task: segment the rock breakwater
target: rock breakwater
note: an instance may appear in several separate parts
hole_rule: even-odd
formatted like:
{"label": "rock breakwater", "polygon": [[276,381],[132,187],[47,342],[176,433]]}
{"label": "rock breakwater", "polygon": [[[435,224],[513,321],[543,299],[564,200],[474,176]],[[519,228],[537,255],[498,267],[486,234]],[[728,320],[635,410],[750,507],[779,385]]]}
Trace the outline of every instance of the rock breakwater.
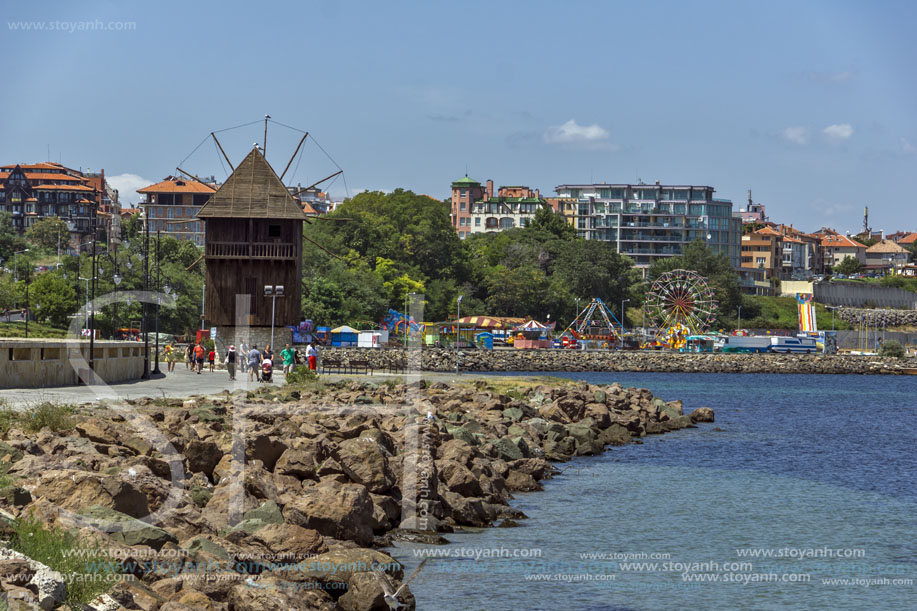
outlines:
{"label": "rock breakwater", "polygon": [[344,362],[367,361],[378,371],[396,370],[404,365],[424,371],[445,372],[454,371],[458,359],[459,370],[467,372],[547,372],[570,371],[723,373],[882,374],[900,374],[917,366],[917,358],[903,359],[845,355],[765,354],[684,353],[631,351],[525,350],[465,350],[458,353],[440,349],[425,349],[413,352],[397,349],[332,348],[322,350],[323,358]]}
{"label": "rock breakwater", "polygon": [[[31,515],[47,525],[79,530],[80,540],[108,561],[109,571],[133,576],[117,584],[94,608],[182,610],[187,608],[250,611],[273,609],[359,610],[388,608],[375,567],[385,572],[396,585],[405,577],[399,564],[381,549],[399,539],[440,544],[455,529],[493,525],[512,526],[526,516],[509,505],[514,492],[535,490],[556,471],[551,462],[600,453],[608,447],[714,420],[713,411],[705,407],[684,415],[680,402],[666,402],[641,389],[503,378],[459,385],[350,382],[277,387],[187,399],[145,399],[114,407],[82,407],[72,429],[31,433],[13,426],[5,430],[0,449],[7,471],[7,485],[0,497],[4,520]],[[406,609],[414,608],[414,598],[406,588],[400,598]]]}

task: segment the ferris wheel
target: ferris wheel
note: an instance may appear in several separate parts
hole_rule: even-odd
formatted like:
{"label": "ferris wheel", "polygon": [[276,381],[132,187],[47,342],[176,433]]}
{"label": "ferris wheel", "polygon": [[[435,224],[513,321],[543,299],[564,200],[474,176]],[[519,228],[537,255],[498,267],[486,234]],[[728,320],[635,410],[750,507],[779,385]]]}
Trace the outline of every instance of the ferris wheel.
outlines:
{"label": "ferris wheel", "polygon": [[717,305],[712,289],[708,285],[706,278],[690,270],[676,269],[661,275],[652,285],[646,296],[647,314],[662,334],[674,329],[690,333],[699,333],[704,331],[716,321]]}

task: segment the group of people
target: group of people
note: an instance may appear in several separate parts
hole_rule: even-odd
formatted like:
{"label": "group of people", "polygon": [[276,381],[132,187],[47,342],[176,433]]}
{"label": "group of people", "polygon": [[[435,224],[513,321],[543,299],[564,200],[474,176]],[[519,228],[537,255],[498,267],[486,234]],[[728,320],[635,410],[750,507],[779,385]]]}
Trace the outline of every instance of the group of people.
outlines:
{"label": "group of people", "polygon": [[[274,354],[269,344],[261,351],[255,343],[250,347],[245,343],[241,343],[238,352],[234,345],[229,345],[224,361],[231,380],[236,380],[236,372],[237,364],[243,375],[247,371],[249,375],[249,381],[270,382],[272,378]],[[200,343],[189,344],[185,353],[186,359],[186,368],[201,375],[206,360],[211,373],[215,368],[216,351],[212,348],[208,350]],[[299,362],[299,357],[295,349],[288,342],[280,353],[284,375],[291,373]],[[172,341],[164,349],[168,373],[174,373],[175,364],[180,351]],[[318,348],[313,342],[306,347],[307,362],[310,370],[316,370],[319,353]]]}

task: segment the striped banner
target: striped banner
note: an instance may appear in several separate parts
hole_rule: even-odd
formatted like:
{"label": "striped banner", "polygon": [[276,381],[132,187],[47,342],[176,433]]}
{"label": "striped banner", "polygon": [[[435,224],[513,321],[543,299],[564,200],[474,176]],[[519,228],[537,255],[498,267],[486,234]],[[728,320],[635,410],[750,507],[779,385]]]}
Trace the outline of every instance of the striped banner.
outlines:
{"label": "striped banner", "polygon": [[814,307],[812,304],[813,294],[809,293],[797,293],[796,296],[798,307],[798,324],[800,332],[817,332],[817,325]]}

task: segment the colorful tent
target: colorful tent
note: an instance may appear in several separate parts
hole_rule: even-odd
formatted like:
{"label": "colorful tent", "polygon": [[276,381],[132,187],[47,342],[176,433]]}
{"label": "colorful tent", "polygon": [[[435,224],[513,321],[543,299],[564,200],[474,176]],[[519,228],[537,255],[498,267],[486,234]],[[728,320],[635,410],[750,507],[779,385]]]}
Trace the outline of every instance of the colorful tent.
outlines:
{"label": "colorful tent", "polygon": [[524,323],[524,319],[519,318],[501,317],[470,316],[459,319],[457,322],[463,326],[484,329],[510,329],[519,324]]}
{"label": "colorful tent", "polygon": [[534,320],[531,320],[522,325],[516,327],[516,330],[521,331],[540,331],[548,329],[548,327]]}

